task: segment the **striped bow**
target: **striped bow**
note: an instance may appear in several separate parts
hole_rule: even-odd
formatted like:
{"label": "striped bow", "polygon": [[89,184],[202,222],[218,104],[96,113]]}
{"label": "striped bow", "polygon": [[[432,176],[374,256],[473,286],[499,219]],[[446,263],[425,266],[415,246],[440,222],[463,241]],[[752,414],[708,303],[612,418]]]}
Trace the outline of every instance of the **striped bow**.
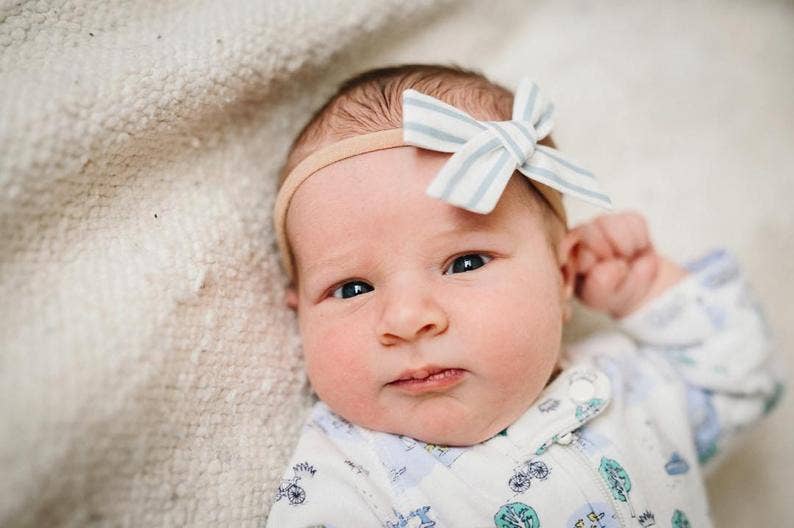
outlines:
{"label": "striped bow", "polygon": [[513,173],[516,169],[529,178],[566,194],[606,208],[611,208],[611,200],[600,188],[593,174],[568,160],[558,150],[536,143],[549,134],[552,128],[553,103],[543,99],[536,84],[525,77],[521,81],[514,98],[512,121],[477,121],[466,113],[444,102],[411,89],[403,91],[403,143],[433,150],[454,153],[439,172],[426,190],[428,195],[471,211],[486,214],[492,211]]}

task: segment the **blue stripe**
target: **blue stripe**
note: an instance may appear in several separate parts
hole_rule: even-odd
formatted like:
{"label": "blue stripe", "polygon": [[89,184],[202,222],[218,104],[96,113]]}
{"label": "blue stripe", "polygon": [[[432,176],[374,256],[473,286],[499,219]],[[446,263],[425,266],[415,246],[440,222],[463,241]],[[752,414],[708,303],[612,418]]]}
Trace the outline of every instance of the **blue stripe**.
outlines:
{"label": "blue stripe", "polygon": [[562,179],[555,173],[547,169],[531,166],[523,166],[519,169],[523,172],[530,172],[530,173],[545,177],[572,191],[592,197],[604,202],[611,204],[611,201],[607,195],[572,184]]}
{"label": "blue stripe", "polygon": [[530,142],[534,145],[537,143],[537,133],[533,138],[533,136],[522,122],[516,121],[510,121],[513,125],[521,131]]}
{"label": "blue stripe", "polygon": [[464,139],[447,133],[426,125],[420,124],[421,123],[403,122],[403,129],[406,129],[425,134],[441,141],[445,141],[460,144],[466,143]]}
{"label": "blue stripe", "polygon": [[539,152],[549,157],[564,166],[577,173],[587,177],[595,179],[595,176],[590,172],[586,170],[571,163],[564,159],[551,154],[547,150],[537,149],[536,152]]}
{"label": "blue stripe", "polygon": [[536,101],[536,97],[538,92],[538,88],[536,84],[532,82],[532,87],[528,99],[527,104],[524,109],[524,111],[521,119],[525,121],[531,121],[531,117],[534,107]]}
{"label": "blue stripe", "polygon": [[509,147],[513,149],[515,157],[517,162],[524,163],[525,157],[522,151],[518,145],[514,142],[512,138],[499,124],[493,122],[489,124],[491,124],[496,130],[505,140],[508,143]]}
{"label": "blue stripe", "polygon": [[473,163],[486,153],[500,145],[499,139],[494,138],[469,155],[458,170],[454,174],[448,183],[442,195],[442,199],[447,200],[461,179]]}
{"label": "blue stripe", "polygon": [[497,175],[500,174],[502,169],[507,161],[508,161],[509,155],[506,150],[503,150],[501,155],[495,166],[491,170],[482,181],[475,194],[469,202],[467,208],[474,209],[477,204],[478,204],[492,184]]}
{"label": "blue stripe", "polygon": [[476,127],[481,130],[485,129],[485,127],[477,121],[460,111],[453,111],[448,108],[434,103],[405,95],[403,99],[403,104],[409,104],[434,111],[454,118]]}

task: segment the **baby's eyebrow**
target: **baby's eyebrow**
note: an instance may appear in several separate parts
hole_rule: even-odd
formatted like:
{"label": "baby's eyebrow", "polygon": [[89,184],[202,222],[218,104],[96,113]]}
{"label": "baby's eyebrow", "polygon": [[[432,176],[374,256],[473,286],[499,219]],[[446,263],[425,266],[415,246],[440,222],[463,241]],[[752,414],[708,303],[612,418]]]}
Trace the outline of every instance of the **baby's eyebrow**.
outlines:
{"label": "baby's eyebrow", "polygon": [[[497,234],[495,230],[486,226],[469,223],[462,225],[458,224],[439,231],[429,238],[431,243],[440,239],[448,238],[455,235]],[[316,270],[322,270],[335,267],[340,267],[345,264],[349,263],[355,252],[343,252],[336,255],[316,260],[306,266],[305,274],[309,276]]]}
{"label": "baby's eyebrow", "polygon": [[342,254],[332,257],[325,258],[318,260],[314,261],[313,263],[307,266],[305,273],[309,275],[317,269],[325,269],[328,267],[340,266],[345,263],[349,261],[349,254]]}
{"label": "baby's eyebrow", "polygon": [[471,221],[464,224],[456,224],[435,234],[433,238],[438,238],[447,237],[451,235],[461,234],[491,233],[495,230],[479,223],[475,223]]}

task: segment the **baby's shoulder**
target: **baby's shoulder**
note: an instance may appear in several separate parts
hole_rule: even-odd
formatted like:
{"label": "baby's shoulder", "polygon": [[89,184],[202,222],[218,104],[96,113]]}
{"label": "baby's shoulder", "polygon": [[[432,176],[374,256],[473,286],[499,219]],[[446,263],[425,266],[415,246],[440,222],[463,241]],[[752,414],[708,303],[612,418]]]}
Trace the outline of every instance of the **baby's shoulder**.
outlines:
{"label": "baby's shoulder", "polygon": [[[664,394],[663,388],[681,393],[685,388],[681,378],[668,358],[639,346],[631,337],[616,329],[606,329],[594,333],[566,347],[563,353],[564,364],[576,364],[582,361],[588,361],[607,375],[612,386],[613,396],[618,397],[637,393],[641,386],[647,397]],[[676,350],[669,350],[665,353],[674,354]]]}
{"label": "baby's shoulder", "polygon": [[633,368],[638,365],[648,364],[654,359],[645,354],[631,337],[616,329],[608,329],[599,330],[565,346],[562,353],[562,365],[572,365],[584,361],[592,363],[596,366],[608,371],[619,369]]}

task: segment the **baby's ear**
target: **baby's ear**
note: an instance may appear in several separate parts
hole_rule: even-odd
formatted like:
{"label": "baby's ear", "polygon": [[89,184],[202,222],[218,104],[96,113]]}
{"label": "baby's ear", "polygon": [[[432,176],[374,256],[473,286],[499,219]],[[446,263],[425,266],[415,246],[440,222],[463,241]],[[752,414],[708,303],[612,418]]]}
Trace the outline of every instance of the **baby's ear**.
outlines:
{"label": "baby's ear", "polygon": [[296,289],[291,283],[286,289],[286,296],[285,298],[286,304],[291,310],[297,311],[298,305],[298,294]]}
{"label": "baby's ear", "polygon": [[579,242],[579,232],[575,230],[569,230],[564,235],[558,244],[557,257],[562,280],[561,289],[561,301],[564,307],[564,322],[571,318],[572,313],[570,302],[574,292],[577,272],[576,265],[576,253]]}

